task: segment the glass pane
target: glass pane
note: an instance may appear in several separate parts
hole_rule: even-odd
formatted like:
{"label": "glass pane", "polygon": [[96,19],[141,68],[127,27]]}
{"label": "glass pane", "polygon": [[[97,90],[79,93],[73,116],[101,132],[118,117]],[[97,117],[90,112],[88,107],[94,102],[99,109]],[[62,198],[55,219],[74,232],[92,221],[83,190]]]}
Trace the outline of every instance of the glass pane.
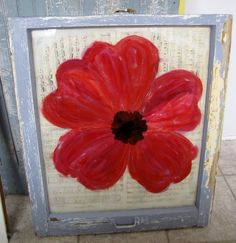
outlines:
{"label": "glass pane", "polygon": [[[46,173],[47,185],[50,209],[52,213],[87,211],[99,211],[129,209],[172,207],[194,205],[196,200],[197,183],[202,139],[203,122],[205,113],[204,109],[206,100],[206,90],[208,74],[208,69],[210,42],[210,28],[206,27],[115,27],[112,28],[104,27],[98,28],[56,29],[32,31],[32,35],[36,88],[38,102],[43,153]],[[130,173],[127,168],[116,184],[106,189],[100,190],[91,190],[87,188],[75,179],[70,177],[61,175],[54,166],[52,155],[58,143],[59,137],[66,133],[71,129],[63,129],[50,123],[41,113],[42,101],[52,92],[57,89],[55,74],[59,65],[68,59],[81,58],[86,49],[91,46],[94,41],[103,41],[114,45],[121,39],[131,35],[135,35],[146,38],[150,41],[158,48],[160,57],[159,69],[156,75],[159,76],[173,70],[184,69],[192,72],[199,77],[202,83],[203,91],[201,98],[198,104],[202,115],[201,121],[193,130],[186,132],[179,132],[183,136],[189,139],[193,145],[197,146],[199,151],[192,163],[192,168],[190,174],[183,180],[177,183],[173,183],[163,191],[158,193],[151,192],[131,177]],[[126,145],[133,148],[137,145]],[[165,173],[163,169],[160,169],[160,173]],[[94,118],[90,117],[93,123]],[[120,68],[117,65],[116,70]]]}

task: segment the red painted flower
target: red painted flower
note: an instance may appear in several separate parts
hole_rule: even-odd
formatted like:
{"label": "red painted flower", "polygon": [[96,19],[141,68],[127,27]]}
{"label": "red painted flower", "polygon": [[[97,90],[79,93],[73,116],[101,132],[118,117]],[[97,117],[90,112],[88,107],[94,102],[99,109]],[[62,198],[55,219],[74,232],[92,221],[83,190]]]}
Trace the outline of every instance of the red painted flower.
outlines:
{"label": "red painted flower", "polygon": [[129,36],[121,40],[115,45],[98,41],[85,51],[82,59],[69,60],[60,65],[56,74],[58,88],[44,99],[42,111],[47,120],[59,127],[72,129],[61,137],[53,155],[53,159],[56,169],[64,175],[74,177],[87,188],[93,190],[109,188],[119,180],[127,167],[131,176],[147,190],[151,192],[160,192],[164,190],[172,183],[177,183],[183,180],[191,171],[192,161],[197,155],[198,150],[181,132],[191,131],[200,123],[201,115],[198,104],[202,91],[202,87],[200,79],[192,73],[184,70],[174,70],[156,78],[159,62],[158,49],[147,39],[137,36]]}

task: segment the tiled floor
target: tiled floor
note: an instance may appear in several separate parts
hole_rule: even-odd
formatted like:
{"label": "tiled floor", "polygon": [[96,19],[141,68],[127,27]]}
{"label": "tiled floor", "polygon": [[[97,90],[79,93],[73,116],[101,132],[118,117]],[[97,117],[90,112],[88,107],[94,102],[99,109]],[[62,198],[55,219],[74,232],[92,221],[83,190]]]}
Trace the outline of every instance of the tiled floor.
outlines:
{"label": "tiled floor", "polygon": [[224,141],[222,145],[222,150],[219,165],[218,175],[216,178],[217,183],[216,186],[215,198],[211,220],[211,222],[208,227],[204,228],[185,229],[138,233],[122,234],[113,234],[92,236],[56,237],[39,238],[34,235],[31,220],[31,216],[28,197],[24,196],[8,196],[6,200],[11,228],[14,233],[10,239],[10,243],[35,243],[39,242],[46,243],[99,243],[149,243],[184,243],[189,242],[230,243],[236,243],[236,140],[232,141]]}

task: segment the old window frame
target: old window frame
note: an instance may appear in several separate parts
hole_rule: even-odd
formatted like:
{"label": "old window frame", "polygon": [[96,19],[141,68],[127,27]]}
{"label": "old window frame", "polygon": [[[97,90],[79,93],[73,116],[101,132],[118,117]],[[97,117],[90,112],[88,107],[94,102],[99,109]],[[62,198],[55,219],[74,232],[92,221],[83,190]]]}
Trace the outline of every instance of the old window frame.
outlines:
{"label": "old window frame", "polygon": [[[15,86],[24,156],[24,160],[33,212],[33,219],[37,234],[41,236],[48,235],[70,235],[94,233],[104,233],[147,230],[201,226],[207,225],[214,191],[214,184],[215,170],[217,162],[222,128],[222,119],[213,121],[209,118],[217,113],[221,119],[223,117],[224,105],[216,101],[215,96],[224,99],[225,85],[218,89],[212,88],[218,82],[225,82],[227,74],[227,66],[229,54],[230,40],[231,16],[227,15],[175,16],[127,15],[111,16],[75,17],[13,18],[9,18],[9,28]],[[50,213],[46,185],[38,119],[38,114],[34,81],[34,70],[32,60],[31,30],[56,28],[104,27],[108,26],[191,26],[206,26],[211,28],[210,43],[210,52],[208,70],[207,95],[209,103],[206,101],[202,146],[198,182],[197,198],[194,206],[170,208],[145,209],[98,212]]]}

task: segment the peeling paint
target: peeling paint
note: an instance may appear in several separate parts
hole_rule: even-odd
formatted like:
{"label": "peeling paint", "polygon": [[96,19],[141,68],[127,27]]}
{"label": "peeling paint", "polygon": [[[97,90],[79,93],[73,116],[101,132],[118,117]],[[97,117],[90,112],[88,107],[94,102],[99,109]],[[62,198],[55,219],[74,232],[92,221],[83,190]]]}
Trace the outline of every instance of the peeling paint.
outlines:
{"label": "peeling paint", "polygon": [[219,37],[218,42],[216,42],[215,51],[215,55],[212,72],[212,83],[211,87],[209,104],[208,119],[208,123],[207,136],[205,156],[204,167],[205,181],[202,190],[207,190],[212,196],[210,211],[211,213],[214,198],[215,184],[215,178],[220,151],[222,132],[224,113],[225,100],[225,96],[227,88],[227,78],[229,58],[231,41],[232,21],[232,17],[230,15],[222,21],[222,16],[218,18],[219,28],[217,33]]}
{"label": "peeling paint", "polygon": [[[219,132],[221,121],[222,118],[220,113],[221,109],[221,102],[220,93],[224,87],[224,80],[221,75],[220,72],[221,68],[221,64],[220,63],[216,63],[213,67],[213,73],[212,77],[213,81],[212,83],[210,99],[209,106],[209,113],[208,128],[207,145],[206,145],[208,153],[208,159],[205,161],[204,166],[206,171],[210,174],[212,166],[215,160],[215,154],[219,148],[218,147]],[[207,187],[208,186],[210,176],[206,182]]]}

